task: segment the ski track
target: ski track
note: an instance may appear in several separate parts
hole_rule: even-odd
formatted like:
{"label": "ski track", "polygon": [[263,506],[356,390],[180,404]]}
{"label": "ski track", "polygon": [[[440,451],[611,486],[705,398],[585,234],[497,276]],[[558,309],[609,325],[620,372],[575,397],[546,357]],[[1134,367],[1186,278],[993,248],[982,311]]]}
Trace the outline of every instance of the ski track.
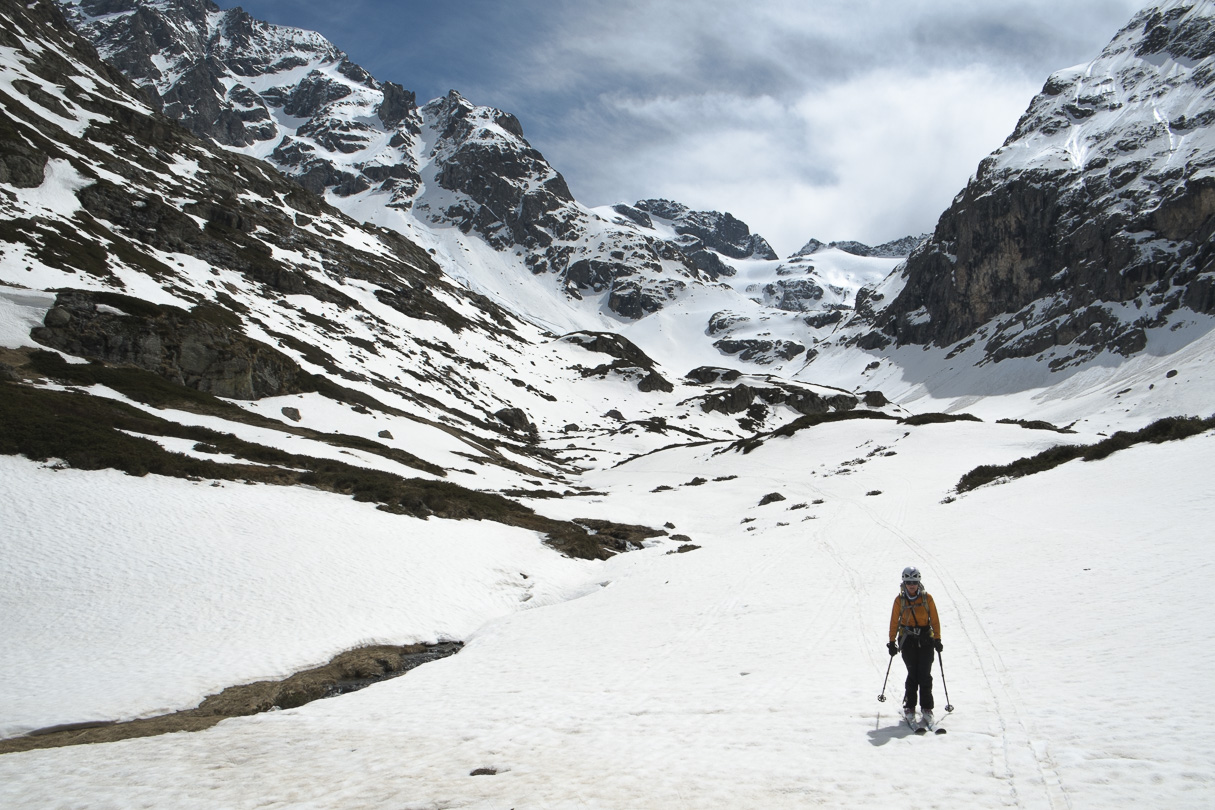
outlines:
{"label": "ski track", "polygon": [[[1045,741],[1035,742],[1019,708],[1022,704],[1010,673],[1002,659],[997,646],[986,631],[980,615],[944,562],[924,545],[896,526],[906,515],[905,496],[893,524],[855,498],[851,503],[883,529],[899,539],[906,548],[931,564],[934,575],[956,609],[959,629],[973,650],[988,691],[996,707],[999,732],[993,748],[993,776],[1008,781],[1011,796],[1016,806],[1029,808],[1042,806],[1025,796],[1018,783],[1025,778],[1018,775],[1028,768],[1034,769],[1050,810],[1071,809],[1071,804]],[[938,673],[943,669],[943,654],[938,654]],[[940,690],[944,698],[943,684]]]}

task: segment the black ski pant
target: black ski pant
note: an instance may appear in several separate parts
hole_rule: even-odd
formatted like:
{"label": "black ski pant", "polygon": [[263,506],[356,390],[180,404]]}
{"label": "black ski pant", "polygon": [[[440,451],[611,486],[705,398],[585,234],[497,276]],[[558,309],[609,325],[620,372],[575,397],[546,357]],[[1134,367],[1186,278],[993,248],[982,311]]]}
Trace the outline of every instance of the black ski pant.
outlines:
{"label": "black ski pant", "polygon": [[925,636],[906,635],[901,642],[901,654],[907,669],[907,677],[905,683],[904,709],[914,709],[917,702],[917,691],[919,704],[922,711],[931,711],[934,706],[931,671],[935,655],[935,650],[931,640]]}

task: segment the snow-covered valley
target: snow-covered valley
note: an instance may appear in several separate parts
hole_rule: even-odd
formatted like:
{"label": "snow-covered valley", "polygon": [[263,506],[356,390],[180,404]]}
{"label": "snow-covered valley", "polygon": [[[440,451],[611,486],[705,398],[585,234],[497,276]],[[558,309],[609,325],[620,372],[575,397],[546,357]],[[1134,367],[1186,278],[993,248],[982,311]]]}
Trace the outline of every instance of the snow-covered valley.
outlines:
{"label": "snow-covered valley", "polygon": [[[1127,143],[1148,113],[1134,89],[1181,93],[1161,109],[1186,109],[1186,168],[1173,167],[1163,129],[1133,142],[1143,183],[1172,183],[1168,200],[1124,194],[1118,206],[1158,206],[1113,240],[1161,276],[1113,270],[1098,306],[1089,280],[1102,278],[1095,258],[1083,266],[1084,280],[993,310],[994,292],[1033,287],[1025,246],[1044,236],[1017,219],[1021,240],[974,231],[962,202],[927,242],[911,237],[876,248],[815,240],[785,259],[729,214],[693,210],[661,198],[591,209],[572,199],[562,179],[522,137],[521,124],[454,94],[419,107],[402,87],[374,79],[319,35],[253,21],[198,0],[0,0],[0,806],[17,808],[1209,807],[1215,794],[1214,736],[1201,706],[1215,661],[1202,604],[1215,567],[1215,206],[1205,180],[1212,118],[1187,100],[1215,64],[1215,1],[1145,10],[1086,71],[1061,71],[1032,105],[1020,133],[1035,144],[1038,117],[1053,150],[1064,137],[1054,115],[1078,115],[1070,145]],[[228,688],[283,680],[355,652],[462,643],[460,651],[359,690],[313,701],[272,699],[207,726],[169,723],[125,740],[137,723],[191,712]],[[901,722],[904,666],[886,653],[901,569],[917,565],[941,613],[942,655],[933,670],[940,735],[917,736]],[[89,24],[101,50],[166,80],[154,84],[162,110],[186,123],[224,124],[227,138],[190,132],[154,111],[147,95],[95,57],[59,9]],[[1075,113],[1051,88],[1091,83],[1133,110]],[[122,26],[159,26],[179,39],[138,59]],[[1001,213],[1015,200],[988,175],[974,201]],[[213,121],[189,93],[216,86],[226,106]],[[974,331],[936,341],[948,315],[974,316]],[[1000,164],[1010,186],[1038,167]],[[1070,217],[1105,215],[1068,198]]]}
{"label": "snow-covered valley", "polygon": [[[595,807],[886,806],[903,794],[934,807],[1206,807],[1215,773],[1205,753],[1215,738],[1198,708],[1215,659],[1200,605],[1215,558],[1205,534],[1215,513],[1212,434],[1128,451],[974,491],[942,504],[960,476],[977,464],[1009,461],[1076,438],[1010,425],[964,422],[908,427],[889,421],[854,420],[818,425],[743,454],[719,445],[671,449],[584,476],[602,495],[588,503],[544,502],[554,516],[592,513],[672,524],[701,548],[677,555],[670,540],[599,563],[563,559],[526,536],[476,524],[386,516],[333,495],[229,485],[216,497],[200,483],[59,470],[16,458],[5,462],[4,502],[17,507],[3,589],[11,653],[5,657],[6,721],[33,724],[129,716],[181,706],[226,683],[283,674],[355,644],[460,637],[468,642],[460,654],[351,695],[224,723],[208,731],[0,756],[4,796],[19,806]],[[887,704],[876,701],[885,669],[884,633],[899,569],[919,564],[942,612],[945,680],[937,679],[938,707],[946,687],[955,711],[944,716],[945,737],[917,738],[899,724],[900,664],[891,669]],[[120,507],[154,498],[165,510]],[[757,505],[771,491],[786,500]]]}

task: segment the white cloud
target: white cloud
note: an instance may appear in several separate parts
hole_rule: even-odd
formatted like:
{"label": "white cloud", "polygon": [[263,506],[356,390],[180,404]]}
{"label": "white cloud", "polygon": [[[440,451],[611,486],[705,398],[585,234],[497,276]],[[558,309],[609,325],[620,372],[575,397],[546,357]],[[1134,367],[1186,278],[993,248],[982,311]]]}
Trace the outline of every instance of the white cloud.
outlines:
{"label": "white cloud", "polygon": [[[609,120],[628,131],[624,139],[570,137],[548,155],[559,168],[565,161],[579,166],[573,187],[576,195],[594,205],[666,195],[696,208],[727,209],[768,238],[782,255],[792,252],[808,239],[856,239],[873,243],[933,229],[936,219],[967,180],[980,159],[1000,145],[1038,87],[1030,82],[1005,79],[980,66],[908,75],[886,68],[805,93],[789,104],[768,96],[746,97],[723,94],[638,98],[616,94],[599,99]],[[577,133],[594,132],[598,127],[588,122],[571,130]],[[587,120],[600,113],[584,111]]]}
{"label": "white cloud", "polygon": [[[872,243],[933,229],[937,218],[973,172],[979,161],[1003,142],[1039,85],[998,76],[982,65],[907,76],[891,69],[876,71],[803,97],[795,110],[813,136],[817,161],[836,167],[836,180],[826,184],[799,184],[798,194],[806,200],[802,222],[822,230],[823,238],[853,238]],[[794,223],[781,222],[786,231]]]}
{"label": "white cloud", "polygon": [[664,195],[694,207],[731,211],[769,239],[782,255],[796,249],[809,237],[877,242],[930,229],[983,157],[1000,145],[1051,71],[1093,58],[1138,7],[1136,0],[1086,0],[1065,6],[1045,0],[976,4],[946,1],[793,3],[774,0],[745,4],[716,0],[695,4],[635,0],[619,4],[579,4],[551,23],[555,37],[520,61],[513,92],[521,105],[569,103],[557,114],[536,117],[532,140],[567,178],[576,196],[593,205]]}

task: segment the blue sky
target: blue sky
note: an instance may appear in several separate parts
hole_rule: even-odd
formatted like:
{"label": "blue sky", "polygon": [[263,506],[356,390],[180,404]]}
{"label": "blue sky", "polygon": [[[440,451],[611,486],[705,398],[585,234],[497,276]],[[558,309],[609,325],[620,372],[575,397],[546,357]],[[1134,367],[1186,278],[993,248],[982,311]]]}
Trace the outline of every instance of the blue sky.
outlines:
{"label": "blue sky", "polygon": [[1142,0],[966,0],[614,0],[449,0],[244,0],[240,4],[257,19],[319,31],[379,79],[398,82],[425,101],[456,88],[473,103],[499,107],[518,116],[529,140],[564,175],[578,200],[591,206],[665,196],[697,208],[731,211],[769,239],[783,256],[811,238],[877,242],[929,230],[984,156],[1001,144],[1050,72],[1091,60],[1143,4]]}

